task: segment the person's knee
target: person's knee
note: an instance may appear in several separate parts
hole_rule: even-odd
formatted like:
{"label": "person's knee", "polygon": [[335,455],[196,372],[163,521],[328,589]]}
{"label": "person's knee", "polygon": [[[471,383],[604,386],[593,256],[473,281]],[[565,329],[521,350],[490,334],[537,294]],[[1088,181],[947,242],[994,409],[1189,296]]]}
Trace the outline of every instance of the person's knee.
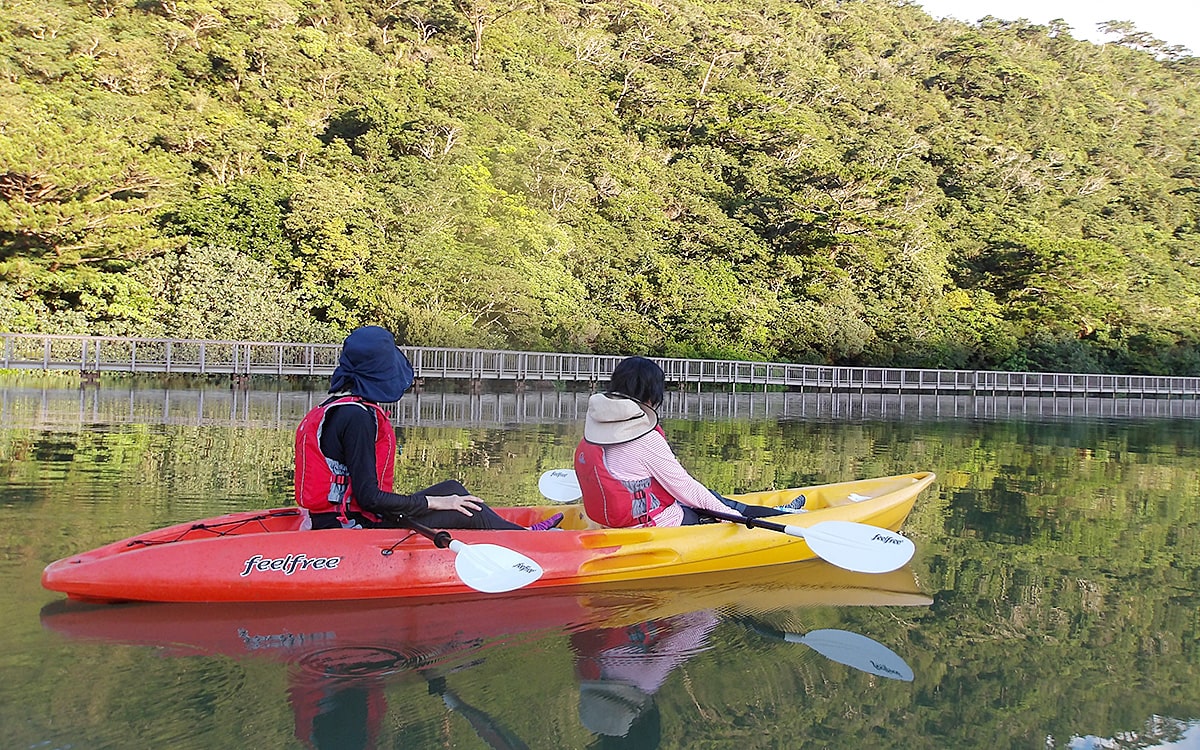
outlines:
{"label": "person's knee", "polygon": [[426,495],[438,496],[461,495],[467,495],[471,494],[467,488],[456,480],[445,480],[421,491]]}

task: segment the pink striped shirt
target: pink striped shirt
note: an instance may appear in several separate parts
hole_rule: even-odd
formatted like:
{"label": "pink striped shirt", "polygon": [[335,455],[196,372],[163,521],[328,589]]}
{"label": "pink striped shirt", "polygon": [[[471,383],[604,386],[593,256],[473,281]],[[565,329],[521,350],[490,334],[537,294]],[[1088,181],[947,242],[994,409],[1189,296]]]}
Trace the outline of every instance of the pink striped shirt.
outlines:
{"label": "pink striped shirt", "polygon": [[737,513],[714,497],[710,490],[691,476],[681,465],[662,434],[655,430],[630,442],[603,447],[604,463],[609,473],[615,478],[622,481],[633,481],[655,478],[678,502],[668,507],[655,518],[655,526],[680,526],[683,520],[683,512],[680,503],[690,506],[728,513]]}

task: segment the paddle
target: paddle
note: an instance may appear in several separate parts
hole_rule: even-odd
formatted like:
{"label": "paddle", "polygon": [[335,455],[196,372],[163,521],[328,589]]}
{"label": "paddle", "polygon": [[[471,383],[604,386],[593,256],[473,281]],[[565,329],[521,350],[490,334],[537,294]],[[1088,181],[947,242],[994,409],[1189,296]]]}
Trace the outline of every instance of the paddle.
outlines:
{"label": "paddle", "polygon": [[[907,538],[883,528],[854,522],[831,520],[805,527],[781,524],[758,518],[747,518],[730,513],[694,508],[700,515],[779,532],[804,539],[813,553],[830,563],[851,571],[867,573],[883,573],[898,569],[907,563],[915,553],[915,545]],[[556,502],[573,502],[581,497],[582,493],[573,469],[556,469],[545,472],[539,479],[539,489],[549,499]]]}
{"label": "paddle", "polygon": [[782,631],[747,617],[739,617],[738,620],[760,635],[790,643],[800,643],[808,646],[828,659],[865,672],[886,678],[909,682],[913,680],[913,671],[903,659],[890,649],[868,637],[853,632],[836,629],[815,630],[803,635]]}
{"label": "paddle", "polygon": [[554,502],[563,503],[575,502],[581,499],[582,493],[577,476],[573,469],[554,469],[545,472],[540,476],[538,485],[541,494]]}
{"label": "paddle", "polygon": [[780,524],[758,518],[750,518],[699,508],[693,508],[697,514],[754,527],[776,531],[804,539],[812,551],[824,560],[844,569],[864,573],[883,573],[895,570],[909,562],[915,553],[915,545],[908,538],[885,529],[865,524],[837,520],[823,521],[807,527]]}
{"label": "paddle", "polygon": [[493,544],[469,544],[453,539],[448,531],[432,529],[404,516],[395,516],[398,522],[433,541],[436,547],[456,552],[455,569],[458,576],[467,586],[484,593],[503,593],[529,585],[540,578],[544,571],[536,561],[511,549]]}

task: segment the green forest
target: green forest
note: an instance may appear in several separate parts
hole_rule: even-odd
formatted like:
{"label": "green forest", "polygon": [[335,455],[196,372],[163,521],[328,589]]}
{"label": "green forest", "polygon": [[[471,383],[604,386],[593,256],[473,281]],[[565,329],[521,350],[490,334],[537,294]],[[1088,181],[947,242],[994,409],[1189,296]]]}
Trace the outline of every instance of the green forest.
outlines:
{"label": "green forest", "polygon": [[335,341],[360,323],[385,325],[405,344],[884,366],[1198,375],[1200,364],[1200,58],[1116,19],[1105,26],[1109,44],[1077,40],[1066,24],[985,18],[974,24],[934,19],[909,0],[394,0],[2,0],[0,24],[0,331],[251,340]]}

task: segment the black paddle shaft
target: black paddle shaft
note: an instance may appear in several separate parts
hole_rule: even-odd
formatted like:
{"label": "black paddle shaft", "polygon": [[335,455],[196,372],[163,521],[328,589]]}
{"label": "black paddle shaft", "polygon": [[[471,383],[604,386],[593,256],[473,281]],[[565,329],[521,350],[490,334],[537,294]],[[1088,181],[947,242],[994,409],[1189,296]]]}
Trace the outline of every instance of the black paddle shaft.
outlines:
{"label": "black paddle shaft", "polygon": [[444,549],[448,548],[453,540],[449,532],[442,530],[435,530],[420,523],[404,515],[395,515],[396,520],[403,525],[415,531],[433,541],[434,545],[439,548]]}
{"label": "black paddle shaft", "polygon": [[693,510],[699,515],[720,519],[744,525],[748,527],[757,527],[787,533],[787,527],[784,525],[755,518],[746,517],[700,508],[693,507]]}

